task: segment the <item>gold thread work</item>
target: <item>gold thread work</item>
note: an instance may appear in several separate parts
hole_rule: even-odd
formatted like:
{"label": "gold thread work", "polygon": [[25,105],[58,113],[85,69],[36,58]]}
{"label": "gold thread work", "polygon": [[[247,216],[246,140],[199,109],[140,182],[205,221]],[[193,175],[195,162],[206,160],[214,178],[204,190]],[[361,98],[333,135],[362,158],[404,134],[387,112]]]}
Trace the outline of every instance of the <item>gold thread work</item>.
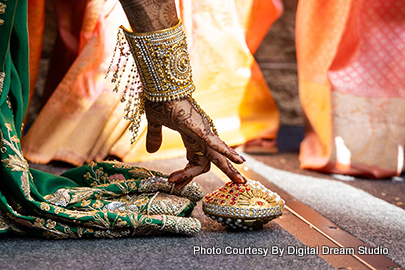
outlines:
{"label": "gold thread work", "polygon": [[0,96],[3,90],[5,77],[5,73],[4,72],[0,72]]}

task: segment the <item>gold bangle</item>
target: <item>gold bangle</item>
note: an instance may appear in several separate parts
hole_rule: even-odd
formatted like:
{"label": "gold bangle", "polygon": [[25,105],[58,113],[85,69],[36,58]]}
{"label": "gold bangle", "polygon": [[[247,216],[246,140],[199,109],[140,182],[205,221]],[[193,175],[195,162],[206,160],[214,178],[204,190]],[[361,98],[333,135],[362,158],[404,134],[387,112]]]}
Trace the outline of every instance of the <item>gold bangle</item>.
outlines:
{"label": "gold bangle", "polygon": [[174,27],[155,32],[145,33],[132,33],[121,27],[128,42],[142,81],[144,97],[152,101],[170,101],[191,95],[195,88],[192,78],[192,72],[187,47],[186,36],[180,19],[179,23]]}

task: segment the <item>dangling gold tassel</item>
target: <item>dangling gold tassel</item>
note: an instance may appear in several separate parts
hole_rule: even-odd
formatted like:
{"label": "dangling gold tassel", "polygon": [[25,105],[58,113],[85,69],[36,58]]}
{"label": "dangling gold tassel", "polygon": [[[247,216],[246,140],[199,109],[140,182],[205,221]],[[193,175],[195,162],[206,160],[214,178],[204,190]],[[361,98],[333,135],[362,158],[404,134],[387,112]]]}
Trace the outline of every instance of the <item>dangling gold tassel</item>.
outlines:
{"label": "dangling gold tassel", "polygon": [[[129,130],[132,134],[131,143],[132,144],[136,141],[142,116],[144,112],[144,102],[142,92],[142,84],[134,61],[132,59],[132,64],[124,90],[120,100],[121,103],[126,102],[124,119],[130,121]],[[115,92],[119,92],[122,78],[127,66],[130,62],[130,50],[125,37],[120,28],[117,34],[117,41],[111,62],[107,70],[106,78],[107,78],[115,62],[115,70],[111,79],[111,83],[115,84],[113,91]],[[116,57],[119,52],[118,60]]]}

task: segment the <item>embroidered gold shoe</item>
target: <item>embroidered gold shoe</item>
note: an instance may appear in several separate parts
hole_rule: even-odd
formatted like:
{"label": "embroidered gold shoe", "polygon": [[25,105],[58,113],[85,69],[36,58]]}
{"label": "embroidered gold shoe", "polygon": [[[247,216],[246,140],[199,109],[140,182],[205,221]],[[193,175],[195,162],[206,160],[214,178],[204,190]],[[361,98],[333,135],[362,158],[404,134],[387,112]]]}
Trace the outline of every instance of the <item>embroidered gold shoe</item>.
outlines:
{"label": "embroidered gold shoe", "polygon": [[258,182],[253,180],[249,180],[243,184],[238,184],[230,182],[226,183],[225,186],[205,196],[203,200],[203,210],[207,216],[227,227],[233,229],[243,229],[243,230],[260,228],[267,222],[280,216],[284,209],[285,203],[283,199],[277,194],[268,189]]}

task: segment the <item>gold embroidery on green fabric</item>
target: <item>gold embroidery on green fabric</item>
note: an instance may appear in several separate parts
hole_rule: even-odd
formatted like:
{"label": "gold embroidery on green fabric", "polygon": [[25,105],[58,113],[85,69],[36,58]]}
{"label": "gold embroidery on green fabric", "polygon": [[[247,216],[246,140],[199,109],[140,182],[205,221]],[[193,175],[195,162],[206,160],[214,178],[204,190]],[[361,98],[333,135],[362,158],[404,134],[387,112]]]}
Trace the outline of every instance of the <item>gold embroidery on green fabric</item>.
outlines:
{"label": "gold embroidery on green fabric", "polygon": [[109,178],[108,179],[108,174],[104,173],[102,166],[97,169],[95,169],[93,168],[97,166],[97,163],[93,162],[91,162],[87,165],[90,167],[91,171],[92,172],[87,172],[84,176],[85,179],[94,181],[89,185],[94,186],[104,184],[108,182]]}
{"label": "gold embroidery on green fabric", "polygon": [[[90,186],[95,187],[103,187],[108,186],[112,184],[116,184],[118,188],[122,191],[123,195],[133,191],[136,191],[136,184],[129,181],[133,181],[135,179],[126,179],[122,174],[118,174],[109,175],[104,172],[104,167],[94,168],[98,166],[98,164],[94,162],[89,162],[88,166],[92,172],[88,172],[84,175],[84,179],[91,180]],[[113,168],[123,168],[128,169],[133,167],[122,163],[120,164],[117,162],[104,162],[107,163],[114,163]]]}
{"label": "gold embroidery on green fabric", "polygon": [[185,218],[173,216],[163,216],[164,220],[164,224],[161,230],[163,230],[163,229],[167,232],[176,233],[180,233],[184,234],[189,235],[195,234],[197,232],[201,229],[201,225],[199,221],[197,219],[193,218]]}
{"label": "gold embroidery on green fabric", "polygon": [[145,179],[150,178],[154,176],[150,171],[144,168],[136,167],[134,167],[128,172],[132,174],[134,178]]}
{"label": "gold embroidery on green fabric", "polygon": [[132,215],[128,217],[130,218],[131,226],[134,230],[132,236],[137,235],[148,235],[156,232],[160,230],[161,226],[158,225],[153,223],[151,217],[140,215]]}
{"label": "gold embroidery on green fabric", "polygon": [[48,201],[50,203],[55,205],[64,207],[68,205],[70,201],[69,189],[61,188],[52,194],[44,196],[44,199]]}
{"label": "gold embroidery on green fabric", "polygon": [[5,77],[5,73],[4,72],[0,72],[0,95],[2,94],[3,90]]}
{"label": "gold embroidery on green fabric", "polygon": [[[36,218],[34,222],[30,222],[30,225],[34,227],[34,228],[38,228],[44,230],[44,231],[43,235],[48,238],[55,238],[59,239],[70,238],[77,238],[78,236],[73,233],[68,226],[64,225],[65,224],[60,224],[53,220],[49,219],[46,220],[42,218]],[[64,228],[64,230],[56,229],[57,224],[58,225]]]}
{"label": "gold embroidery on green fabric", "polygon": [[66,214],[71,218],[78,219],[85,217],[93,217],[95,216],[97,212],[96,210],[86,211],[81,211],[71,210],[65,209],[64,212]]}
{"label": "gold embroidery on green fabric", "polygon": [[[112,180],[110,184],[106,183],[98,186],[91,187],[73,187],[69,189],[62,188],[58,190],[52,194],[47,195],[44,197],[48,202],[58,206],[66,207],[68,205],[73,204],[78,202],[82,202],[82,206],[88,199],[92,198],[99,199],[108,198],[112,198],[124,195],[137,190],[135,180],[133,179],[126,180],[120,180],[118,181]],[[115,186],[120,189],[120,193],[117,193],[104,189],[109,186]]]}
{"label": "gold embroidery on green fabric", "polygon": [[133,194],[120,197],[111,202],[103,207],[103,209],[111,212],[125,214],[159,215],[179,215],[186,207],[190,205],[190,201],[188,199],[167,194],[166,193],[156,192],[155,194],[151,193]]}
{"label": "gold embroidery on green fabric", "polygon": [[7,95],[6,102],[7,104],[10,109],[13,110],[11,102],[8,96]]}
{"label": "gold embroidery on green fabric", "polygon": [[[51,213],[50,217],[55,217],[51,215],[53,213],[57,214],[61,213],[66,215],[70,217],[70,218],[79,219],[85,217],[93,217],[96,215],[97,211],[96,209],[86,209],[86,211],[82,211],[73,209],[61,208],[61,207],[46,203],[47,202],[41,202],[40,209],[47,212]],[[43,213],[39,213],[37,214],[43,215]]]}
{"label": "gold embroidery on green fabric", "polygon": [[5,10],[7,6],[6,4],[0,3],[0,14],[4,14],[5,12]]}
{"label": "gold embroidery on green fabric", "polygon": [[71,198],[68,204],[71,204],[83,201],[88,199],[94,196],[94,198],[99,199],[107,195],[110,195],[107,197],[112,197],[117,196],[117,194],[103,189],[98,189],[86,187],[76,187],[69,190],[71,193]]}
{"label": "gold embroidery on green fabric", "polygon": [[167,194],[158,192],[149,202],[147,211],[147,215],[159,215],[163,214],[176,216],[180,214],[190,203],[188,199]]}
{"label": "gold embroidery on green fabric", "polygon": [[[43,217],[36,217],[33,222],[28,222],[32,227],[44,230],[43,235],[48,238],[55,238],[59,239],[68,238],[78,238],[82,237],[84,233],[93,234],[94,230],[91,228],[87,228],[75,225],[74,227],[77,231],[75,232],[71,230],[71,227],[63,223],[53,220],[54,216],[48,214]],[[101,214],[106,215],[106,212],[101,213],[96,211],[79,211],[64,209],[62,212],[77,221],[74,222],[77,223],[79,218],[88,217],[92,217],[95,221],[84,222],[80,222],[81,225],[86,226],[90,226],[94,228],[110,228],[115,227],[108,224],[108,219],[101,217]],[[41,203],[41,209],[46,210],[52,211],[52,208],[48,208],[45,203]],[[102,224],[99,220],[103,220]],[[46,218],[47,215],[50,218]]]}
{"label": "gold embroidery on green fabric", "polygon": [[106,160],[108,161],[103,161],[103,163],[112,164],[113,169],[114,168],[123,169],[129,169],[133,168],[133,167],[125,163],[115,160]]}
{"label": "gold embroidery on green fabric", "polygon": [[133,194],[122,196],[118,198],[110,203],[106,205],[105,205],[103,209],[113,212],[123,214],[145,214],[147,213],[146,209],[148,204],[150,200],[151,194],[147,194],[143,193],[144,194]]}
{"label": "gold embroidery on green fabric", "polygon": [[44,202],[41,202],[40,209],[46,211],[50,211],[51,208],[50,205]]}
{"label": "gold embroidery on green fabric", "polygon": [[18,171],[22,172],[21,181],[21,188],[24,194],[28,200],[33,200],[30,194],[30,177],[29,166],[18,147],[19,139],[15,135],[11,136],[12,129],[10,124],[6,123],[5,125],[8,131],[8,136],[11,141],[8,141],[3,135],[2,131],[0,129],[1,142],[2,146],[8,146],[16,155],[8,155],[8,158],[3,159],[2,161],[6,166],[7,168],[11,168],[11,171]]}
{"label": "gold embroidery on green fabric", "polygon": [[[180,232],[189,234],[190,226],[196,221],[183,221],[179,219],[166,218],[160,215],[180,215],[191,203],[186,199],[158,192],[139,194],[137,186],[141,177],[153,178],[160,174],[141,168],[135,168],[125,164],[114,163],[113,167],[131,170],[135,179],[125,179],[124,174],[116,173],[110,175],[98,163],[91,163],[89,174],[85,173],[92,187],[82,187],[62,188],[51,194],[44,197],[46,202],[33,201],[37,207],[27,208],[27,212],[22,214],[16,213],[19,209],[17,201],[10,206],[7,214],[0,211],[0,230],[11,230],[25,233],[33,230],[48,238],[80,238],[86,236],[107,237],[111,238],[135,235],[147,235],[161,231]],[[30,181],[31,177],[27,163],[19,149],[19,139],[15,136],[11,136],[13,130],[7,122],[8,137],[5,138],[0,130],[1,139],[2,163],[12,171],[22,172],[21,181],[21,188],[27,199],[32,200],[30,193]],[[26,227],[20,229],[12,227],[12,223],[22,225]],[[33,216],[31,214],[32,210],[37,213]],[[158,215],[149,217],[147,214]],[[165,220],[170,220],[167,226]],[[11,198],[7,203],[12,202]]]}
{"label": "gold embroidery on green fabric", "polygon": [[187,185],[180,189],[174,189],[174,183],[168,182],[168,177],[153,176],[152,177],[141,180],[141,183],[139,185],[139,192],[155,192],[159,191],[187,198],[193,202],[196,202],[202,199],[204,195],[204,193],[200,185],[194,182]]}

